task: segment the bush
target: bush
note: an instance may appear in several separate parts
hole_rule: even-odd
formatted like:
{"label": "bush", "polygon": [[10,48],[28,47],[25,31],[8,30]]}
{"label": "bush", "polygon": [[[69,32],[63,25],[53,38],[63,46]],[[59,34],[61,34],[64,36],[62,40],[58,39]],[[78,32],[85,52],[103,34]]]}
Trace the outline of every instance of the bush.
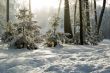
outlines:
{"label": "bush", "polygon": [[38,49],[37,45],[34,43],[38,43],[42,41],[40,35],[40,26],[37,25],[37,21],[31,21],[33,20],[29,21],[30,17],[32,18],[30,14],[29,15],[29,10],[28,10],[24,8],[25,9],[20,9],[18,15],[15,16],[18,18],[19,22],[17,23],[11,24],[13,23],[7,23],[9,24],[4,27],[6,32],[3,34],[1,39],[5,42],[7,43],[8,41],[9,47],[14,47],[20,49],[24,48],[31,49]]}
{"label": "bush", "polygon": [[34,43],[29,43],[29,46],[28,44],[27,49],[32,50],[30,49],[34,50],[32,49],[38,49],[38,46]]}
{"label": "bush", "polygon": [[14,38],[12,33],[10,32],[4,32],[1,37],[2,42],[5,43],[9,42]]}
{"label": "bush", "polygon": [[52,37],[51,37],[47,39],[47,43],[46,43],[48,47],[55,47],[57,44],[57,39]]}
{"label": "bush", "polygon": [[26,48],[30,50],[33,49],[38,49],[37,45],[36,45],[33,43],[29,41],[30,40],[25,38],[27,37],[22,37],[24,36],[21,37],[14,42],[13,46],[18,49]]}
{"label": "bush", "polygon": [[50,31],[47,32],[45,36],[45,41],[46,43],[45,44],[49,47],[54,47],[58,45],[58,44],[62,45],[60,44],[67,43],[71,43],[72,41],[73,40],[68,38],[68,36],[71,34],[59,32],[54,33],[56,32],[50,30]]}

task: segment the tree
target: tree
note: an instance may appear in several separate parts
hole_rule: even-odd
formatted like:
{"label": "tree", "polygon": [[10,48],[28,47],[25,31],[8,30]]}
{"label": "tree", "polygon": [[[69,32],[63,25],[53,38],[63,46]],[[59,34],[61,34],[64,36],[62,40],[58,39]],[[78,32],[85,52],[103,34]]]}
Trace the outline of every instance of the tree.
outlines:
{"label": "tree", "polygon": [[9,0],[7,0],[7,5],[6,3],[7,7],[7,11],[6,16],[6,21],[9,22]]}
{"label": "tree", "polygon": [[84,0],[85,6],[85,14],[86,26],[85,27],[86,31],[84,32],[86,32],[85,37],[85,43],[89,44],[88,43],[90,42],[91,38],[90,39],[91,35],[91,31],[90,18],[90,14],[89,5],[89,1],[88,0]]}
{"label": "tree", "polygon": [[90,21],[89,8],[89,4],[88,0],[84,0],[86,5],[86,19],[87,25],[88,29],[87,27],[87,32],[90,32]]}
{"label": "tree", "polygon": [[59,24],[60,17],[59,16],[60,13],[62,0],[60,0],[59,4],[58,11],[57,15],[52,18],[55,18],[51,21],[53,22],[52,25],[54,33],[55,35],[57,27]]}
{"label": "tree", "polygon": [[31,0],[29,0],[29,12],[30,16],[29,20],[30,22],[32,17],[31,14],[32,16],[31,9]]}
{"label": "tree", "polygon": [[3,27],[5,30],[6,31],[2,34],[1,38],[2,42],[6,43],[7,42],[8,42],[13,38],[12,35],[13,34],[11,29],[11,25],[9,21],[9,0],[7,0],[6,5],[6,23],[7,21],[6,27],[4,24]]}
{"label": "tree", "polygon": [[38,48],[36,44],[37,43],[43,41],[41,39],[40,30],[40,26],[37,25],[37,21],[29,21],[30,16],[29,12],[30,11],[25,8],[19,10],[19,14],[15,16],[18,18],[19,22],[12,24],[8,25],[10,26],[11,26],[11,27],[10,31],[6,32],[8,31],[4,32],[2,40],[4,40],[2,41],[6,43],[9,42],[9,47],[12,47],[20,49],[24,48],[31,49],[37,49]]}
{"label": "tree", "polygon": [[74,8],[74,35],[76,32],[76,28],[75,30],[76,26],[75,28],[76,24],[76,17],[77,5],[77,0],[76,0]]}
{"label": "tree", "polygon": [[100,30],[100,29],[103,17],[106,5],[106,0],[103,0],[103,4],[101,12],[99,17],[98,28],[97,27],[98,35]]}
{"label": "tree", "polygon": [[[96,5],[97,7],[96,0],[94,0],[94,8],[95,20],[96,25],[97,25],[97,10]],[[96,27],[97,27],[98,26],[96,26]]]}
{"label": "tree", "polygon": [[80,45],[83,45],[83,24],[82,17],[83,19],[82,14],[82,0],[79,0],[79,8],[80,18],[79,16],[80,20]]}
{"label": "tree", "polygon": [[65,5],[64,10],[64,31],[65,33],[69,33],[71,35],[67,37],[72,38],[73,38],[71,25],[70,16],[69,5],[69,1],[67,0],[65,0],[65,4],[64,7]]}

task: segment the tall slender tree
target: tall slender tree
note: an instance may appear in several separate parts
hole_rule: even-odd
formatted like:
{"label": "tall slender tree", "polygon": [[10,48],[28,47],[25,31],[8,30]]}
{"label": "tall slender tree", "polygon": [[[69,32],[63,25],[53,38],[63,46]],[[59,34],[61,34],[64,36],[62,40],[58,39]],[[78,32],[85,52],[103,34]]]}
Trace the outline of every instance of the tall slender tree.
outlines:
{"label": "tall slender tree", "polygon": [[7,6],[6,10],[7,8],[6,13],[6,21],[9,22],[9,0],[7,0],[7,3],[6,6],[7,4],[6,8]]}
{"label": "tall slender tree", "polygon": [[74,35],[76,32],[76,28],[75,30],[76,26],[75,28],[76,24],[76,17],[77,5],[77,0],[76,0],[74,8]]}
{"label": "tall slender tree", "polygon": [[29,21],[33,20],[32,19],[31,7],[31,0],[29,0],[29,12],[30,18],[29,16]]}
{"label": "tall slender tree", "polygon": [[86,17],[87,27],[88,27],[87,31],[90,32],[90,27],[89,29],[90,25],[90,21],[89,8],[89,4],[88,0],[84,0],[86,5]]}
{"label": "tall slender tree", "polygon": [[86,35],[85,40],[87,44],[88,42],[86,41],[89,41],[90,43],[91,37],[90,39],[91,34],[91,30],[90,19],[90,15],[89,4],[89,0],[84,0],[85,6],[85,13],[86,17],[85,15],[86,23],[86,28],[85,26],[86,30]]}
{"label": "tall slender tree", "polygon": [[57,18],[58,17],[60,13],[61,7],[62,0],[60,0],[58,10]]}
{"label": "tall slender tree", "polygon": [[82,14],[82,0],[79,0],[79,8],[80,18],[79,16],[80,20],[80,45],[83,45],[83,24],[82,17],[83,19]]}
{"label": "tall slender tree", "polygon": [[94,0],[94,10],[95,20],[96,26],[97,24],[97,8],[96,5],[97,7],[96,0]]}
{"label": "tall slender tree", "polygon": [[56,28],[58,25],[59,17],[61,6],[62,0],[60,0],[58,10],[58,12],[55,18],[53,25],[52,25],[54,30],[54,34],[56,34]]}
{"label": "tall slender tree", "polygon": [[73,37],[71,25],[70,17],[69,4],[69,0],[65,0],[64,7],[65,5],[64,10],[64,32],[67,33],[72,34],[68,37],[71,38]]}
{"label": "tall slender tree", "polygon": [[103,4],[101,12],[99,18],[98,27],[97,31],[98,29],[98,33],[99,33],[102,21],[105,9],[106,5],[106,0],[103,0]]}
{"label": "tall slender tree", "polygon": [[99,33],[98,26],[98,22],[97,9],[97,5],[96,0],[94,0],[94,10],[95,22],[95,35],[99,36],[98,35]]}

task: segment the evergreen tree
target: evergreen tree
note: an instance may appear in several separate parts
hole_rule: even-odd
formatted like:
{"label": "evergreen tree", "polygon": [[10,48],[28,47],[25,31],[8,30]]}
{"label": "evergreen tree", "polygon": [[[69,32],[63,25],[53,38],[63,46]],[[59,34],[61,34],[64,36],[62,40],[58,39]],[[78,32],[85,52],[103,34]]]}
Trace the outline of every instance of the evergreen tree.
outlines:
{"label": "evergreen tree", "polygon": [[30,18],[32,18],[32,14],[29,13],[29,9],[28,11],[25,7],[24,9],[19,10],[19,15],[18,13],[17,17],[20,21],[20,24],[19,22],[17,28],[16,26],[17,31],[17,35],[19,35],[19,39],[15,41],[14,45],[18,47],[19,48],[25,48],[32,49],[36,49],[35,43],[37,42],[35,41],[40,42],[41,41],[40,30],[40,26],[37,25],[37,21],[33,21],[31,20],[30,22]]}

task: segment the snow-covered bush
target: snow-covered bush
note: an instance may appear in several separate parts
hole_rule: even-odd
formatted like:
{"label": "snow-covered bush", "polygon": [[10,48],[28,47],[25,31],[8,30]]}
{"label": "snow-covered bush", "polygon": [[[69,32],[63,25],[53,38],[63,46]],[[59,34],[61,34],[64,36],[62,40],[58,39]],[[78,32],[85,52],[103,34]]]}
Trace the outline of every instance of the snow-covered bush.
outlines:
{"label": "snow-covered bush", "polygon": [[[94,34],[96,33],[90,32],[90,35],[84,35],[84,42],[83,40],[85,46],[86,45],[96,45],[101,41],[103,40],[103,37],[101,32],[99,35]],[[78,32],[79,33],[75,33],[73,37],[73,43],[77,45],[81,44],[80,43],[80,33]]]}
{"label": "snow-covered bush", "polygon": [[46,33],[45,38],[45,45],[49,47],[55,47],[57,44],[57,35],[53,32],[50,30]]}
{"label": "snow-covered bush", "polygon": [[1,39],[3,43],[5,43],[10,42],[13,38],[13,34],[10,32],[4,32],[2,35]]}
{"label": "snow-covered bush", "polygon": [[13,45],[17,48],[19,49],[26,48],[30,50],[31,49],[38,49],[37,45],[33,42],[29,41],[29,39],[23,36],[21,37],[11,44]]}
{"label": "snow-covered bush", "polygon": [[12,22],[8,22],[7,24],[3,26],[4,32],[1,36],[1,40],[3,43],[7,43],[11,41],[14,37],[15,30]]}
{"label": "snow-covered bush", "polygon": [[[19,10],[19,14],[17,16],[18,20],[19,18],[19,23],[15,23],[17,24],[16,31],[17,35],[16,36],[20,35],[18,38],[20,39],[15,38],[13,39],[17,39],[15,42],[14,41],[12,46],[14,46],[18,48],[22,48],[33,49],[37,49],[38,48],[36,44],[36,41],[39,42],[41,41],[41,38],[39,38],[40,34],[40,26],[37,25],[37,21],[32,21],[31,19],[31,21],[28,19],[32,18],[32,15],[30,15],[28,10],[24,8],[24,9]],[[40,40],[35,40],[38,39]]]}
{"label": "snow-covered bush", "polygon": [[51,20],[50,18],[50,21],[51,29],[46,33],[45,38],[46,43],[45,44],[49,47],[54,47],[60,44],[61,46],[62,43],[69,42],[72,40],[67,37],[71,34],[59,32],[57,32],[57,27],[59,26],[59,22],[60,18],[57,16],[53,16]]}
{"label": "snow-covered bush", "polygon": [[51,30],[49,30],[46,34],[46,39],[45,37],[46,43],[46,45],[49,47],[55,47],[58,43],[58,38],[56,32],[57,28],[59,24],[59,19],[61,19],[57,16],[53,16],[50,20],[49,22],[51,26]]}
{"label": "snow-covered bush", "polygon": [[60,45],[65,43],[69,43],[73,40],[68,38],[68,36],[71,34],[60,32],[56,32],[55,34],[53,30],[52,32],[51,30],[47,32],[45,37],[46,45],[49,47],[54,47],[60,44]]}
{"label": "snow-covered bush", "polygon": [[79,43],[80,45],[80,33],[79,32],[75,33],[75,35],[73,37],[73,43],[78,45]]}
{"label": "snow-covered bush", "polygon": [[31,49],[37,49],[38,48],[36,44],[42,41],[40,35],[41,37],[40,31],[41,27],[39,25],[38,27],[37,21],[33,21],[29,19],[32,18],[32,14],[29,14],[29,9],[28,11],[25,7],[24,9],[20,9],[18,15],[15,16],[18,18],[18,22],[16,23],[14,23],[10,25],[8,25],[8,29],[6,29],[6,31],[3,35],[2,34],[3,38],[1,38],[7,42],[8,39],[8,43],[10,47],[14,47],[20,49],[24,48]]}
{"label": "snow-covered bush", "polygon": [[96,33],[92,32],[90,34],[85,40],[86,43],[84,44],[92,45],[96,45],[101,41],[103,40],[103,36],[101,30],[99,34],[94,34]]}

